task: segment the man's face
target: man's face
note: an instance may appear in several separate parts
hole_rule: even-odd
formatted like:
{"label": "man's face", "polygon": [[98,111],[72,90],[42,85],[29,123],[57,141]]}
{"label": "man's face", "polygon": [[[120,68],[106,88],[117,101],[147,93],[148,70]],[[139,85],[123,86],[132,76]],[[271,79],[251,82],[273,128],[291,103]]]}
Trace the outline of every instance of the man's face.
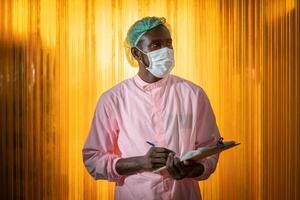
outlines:
{"label": "man's face", "polygon": [[[141,37],[137,45],[137,47],[146,53],[162,48],[167,47],[173,49],[171,36],[168,30],[165,26],[161,25],[158,26],[148,31]],[[149,66],[149,61],[147,55],[146,55],[141,52],[136,48],[132,48],[132,52],[134,56],[137,60],[138,62],[146,65]]]}

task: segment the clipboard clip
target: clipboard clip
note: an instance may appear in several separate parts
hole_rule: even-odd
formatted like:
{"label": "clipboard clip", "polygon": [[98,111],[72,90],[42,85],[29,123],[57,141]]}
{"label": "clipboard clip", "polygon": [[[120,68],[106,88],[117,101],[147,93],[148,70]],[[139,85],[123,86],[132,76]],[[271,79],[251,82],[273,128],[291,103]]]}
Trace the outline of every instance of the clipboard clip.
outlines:
{"label": "clipboard clip", "polygon": [[221,137],[220,137],[217,143],[217,147],[222,147],[224,145],[223,140],[225,138]]}

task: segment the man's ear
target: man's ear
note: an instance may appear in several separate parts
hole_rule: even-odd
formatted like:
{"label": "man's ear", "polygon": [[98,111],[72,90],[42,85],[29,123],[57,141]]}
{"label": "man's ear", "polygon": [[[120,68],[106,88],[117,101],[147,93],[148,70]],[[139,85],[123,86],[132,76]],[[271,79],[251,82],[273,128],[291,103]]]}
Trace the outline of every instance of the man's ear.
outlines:
{"label": "man's ear", "polygon": [[140,52],[137,48],[133,47],[131,48],[131,52],[134,58],[139,61],[140,59]]}

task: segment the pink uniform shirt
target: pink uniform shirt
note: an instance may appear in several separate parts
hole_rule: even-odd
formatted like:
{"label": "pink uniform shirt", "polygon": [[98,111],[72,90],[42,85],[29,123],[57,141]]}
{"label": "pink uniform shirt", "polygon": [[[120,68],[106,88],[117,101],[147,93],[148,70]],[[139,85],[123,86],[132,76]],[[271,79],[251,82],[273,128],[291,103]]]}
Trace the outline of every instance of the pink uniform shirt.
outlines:
{"label": "pink uniform shirt", "polygon": [[164,147],[174,151],[179,157],[188,151],[193,150],[197,148],[216,144],[220,136],[214,113],[207,95],[201,87],[187,80],[175,75],[169,74],[159,81],[152,83],[148,83],[144,81],[137,75],[125,80],[103,93],[100,97],[97,104],[90,130],[82,151],[83,155],[83,161],[87,170],[94,179],[103,179],[116,182],[115,195],[115,199],[130,200],[148,200],[169,199],[188,200],[201,199],[201,194],[197,180],[198,181],[207,179],[215,170],[219,157],[219,153],[199,161],[204,165],[204,173],[199,177],[176,180],[167,175],[156,174],[151,172],[145,172],[127,176],[118,174],[115,168],[116,162],[122,158],[145,155],[151,147],[146,141],[150,141],[158,147]]}

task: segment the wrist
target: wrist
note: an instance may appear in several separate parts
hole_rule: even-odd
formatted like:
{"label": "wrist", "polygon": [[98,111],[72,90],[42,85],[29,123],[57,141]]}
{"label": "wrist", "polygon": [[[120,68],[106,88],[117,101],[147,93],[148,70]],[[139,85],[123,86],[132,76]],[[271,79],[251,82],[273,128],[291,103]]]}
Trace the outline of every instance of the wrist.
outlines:
{"label": "wrist", "polygon": [[137,162],[140,167],[140,171],[138,172],[143,172],[147,170],[147,166],[145,156],[138,156],[137,158]]}

